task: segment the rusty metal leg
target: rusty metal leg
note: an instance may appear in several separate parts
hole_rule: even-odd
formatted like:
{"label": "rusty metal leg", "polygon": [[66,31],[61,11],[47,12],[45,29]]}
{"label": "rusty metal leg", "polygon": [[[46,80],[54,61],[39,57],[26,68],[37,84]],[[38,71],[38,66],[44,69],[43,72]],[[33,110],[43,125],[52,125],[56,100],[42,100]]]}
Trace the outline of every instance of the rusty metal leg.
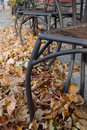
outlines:
{"label": "rusty metal leg", "polygon": [[80,93],[82,96],[83,97],[84,97],[84,93],[85,81],[85,64],[86,58],[86,54],[82,54],[81,57],[81,69],[80,82]]}
{"label": "rusty metal leg", "polygon": [[[71,61],[69,69],[68,77],[65,85],[64,92],[65,93],[69,92],[68,91],[68,90],[70,83],[72,75],[72,73],[74,65],[75,58],[75,54],[72,54],[71,57]],[[76,49],[76,46],[72,46],[72,49]]]}
{"label": "rusty metal leg", "polygon": [[31,56],[30,59],[29,63],[28,64],[26,75],[26,80],[25,84],[26,88],[26,93],[28,105],[30,117],[30,121],[31,123],[34,117],[34,109],[32,97],[31,88],[31,82],[30,84],[31,80],[31,73],[33,68],[32,61],[35,59],[37,59],[37,54],[39,50],[40,46],[40,39],[37,39],[36,43]]}

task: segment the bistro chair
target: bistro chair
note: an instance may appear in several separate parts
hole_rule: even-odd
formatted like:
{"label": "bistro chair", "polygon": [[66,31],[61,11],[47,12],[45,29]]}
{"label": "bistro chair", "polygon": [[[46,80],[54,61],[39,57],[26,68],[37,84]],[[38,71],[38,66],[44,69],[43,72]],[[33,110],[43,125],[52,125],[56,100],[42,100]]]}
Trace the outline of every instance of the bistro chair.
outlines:
{"label": "bistro chair", "polygon": [[[62,12],[62,16],[61,16],[59,7],[57,6],[59,6],[56,0],[56,2],[54,1],[50,1],[42,0],[44,1],[39,0],[35,0],[33,4],[33,8],[32,8],[28,10],[24,10],[23,12],[23,16],[22,20],[20,24],[20,28],[19,33],[20,37],[20,41],[23,46],[24,42],[26,42],[26,34],[23,33],[25,32],[21,31],[26,27],[25,24],[27,24],[28,21],[32,21],[32,26],[29,26],[33,28],[32,31],[33,29],[33,34],[36,34],[36,31],[38,35],[38,32],[39,20],[43,22],[41,23],[45,25],[45,27],[43,27],[47,30],[51,30],[49,29],[53,28],[51,29],[56,28],[60,28],[60,27],[62,28],[64,23],[62,23],[62,18],[64,22],[65,17],[66,18],[72,18],[72,12],[67,12],[63,10]],[[63,0],[59,2],[61,6],[62,7],[67,8],[71,8],[72,5],[69,0],[68,3],[66,0],[66,6],[64,0]],[[82,8],[82,0],[81,1],[76,3],[77,5],[81,5]],[[82,17],[79,17],[79,21],[80,19]],[[76,14],[79,16],[79,13]],[[52,20],[53,22],[53,23],[51,22]],[[60,20],[59,18],[60,16]]]}
{"label": "bistro chair", "polygon": [[18,29],[16,28],[19,28],[18,23],[19,25],[19,21],[23,16],[23,12],[24,10],[28,10],[32,8],[33,4],[33,1],[31,0],[24,0],[21,4],[17,5],[17,8],[15,20],[15,31],[17,36],[18,34]]}
{"label": "bistro chair", "polygon": [[[76,25],[76,0],[72,0],[73,18],[73,25],[75,26],[65,27],[67,28],[58,29],[50,31],[40,32],[39,34],[33,50],[28,64],[26,75],[26,93],[29,110],[30,116],[30,121],[32,122],[34,115],[34,110],[32,98],[31,87],[31,75],[34,65],[35,65],[42,62],[42,61],[46,61],[50,59],[49,66],[51,65],[57,56],[66,55],[71,55],[71,61],[70,65],[69,72],[66,83],[64,89],[64,93],[67,93],[70,83],[75,59],[75,54],[80,53],[81,55],[81,67],[80,84],[80,93],[84,98],[84,92],[85,74],[85,66],[87,50],[87,23],[81,24]],[[59,42],[58,47],[56,51],[56,52],[51,53],[44,56],[42,55],[46,48],[54,42]],[[62,44],[66,43],[72,45],[72,49],[70,49],[60,50],[62,45]],[[41,44],[43,40],[47,40],[47,42],[42,46],[44,47],[40,46],[43,44]],[[87,1],[85,5],[85,11],[87,8]],[[80,45],[80,48],[75,48],[78,47],[79,47]]]}
{"label": "bistro chair", "polygon": [[[44,24],[46,28],[46,30],[50,30],[51,24],[50,20],[51,22],[51,17],[55,17],[54,18],[56,22],[56,15],[58,15],[58,11],[56,11],[56,7],[55,2],[52,2],[44,0],[43,2],[40,0],[35,0],[34,3],[34,5],[32,9],[26,10],[23,12],[23,16],[24,16],[22,19],[21,23],[20,24],[20,31],[19,29],[20,35],[20,40],[23,45],[24,43],[22,42],[26,39],[24,39],[24,34],[22,32],[22,28],[25,28],[22,26],[25,26],[25,23],[30,20],[32,20],[32,25],[34,34],[38,31],[38,22],[39,20],[42,21],[43,25]],[[37,29],[37,30],[35,30],[35,26]]]}

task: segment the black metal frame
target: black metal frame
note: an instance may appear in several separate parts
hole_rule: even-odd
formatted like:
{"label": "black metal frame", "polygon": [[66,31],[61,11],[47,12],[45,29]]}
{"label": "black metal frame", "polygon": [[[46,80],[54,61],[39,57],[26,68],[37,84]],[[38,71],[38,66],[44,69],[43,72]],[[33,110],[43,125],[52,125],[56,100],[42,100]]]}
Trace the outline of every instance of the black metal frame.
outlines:
{"label": "black metal frame", "polygon": [[[17,36],[18,34],[17,28],[18,24],[18,19],[24,16],[23,15],[24,10],[28,10],[32,8],[33,7],[33,0],[24,0],[22,4],[21,5],[17,5],[17,8],[15,22],[15,31]],[[31,6],[32,4],[32,7]]]}
{"label": "black metal frame", "polygon": [[[76,53],[81,53],[82,56],[81,61],[81,72],[80,89],[80,93],[84,98],[84,91],[85,75],[85,64],[86,60],[85,59],[87,51],[87,40],[76,38],[69,37],[65,36],[58,36],[51,34],[50,34],[47,32],[43,32],[39,33],[39,34],[36,42],[32,53],[28,64],[26,75],[26,93],[28,104],[30,116],[30,119],[31,123],[34,117],[34,110],[32,98],[31,87],[31,73],[34,65],[35,65],[43,61],[51,59],[50,63],[48,64],[51,65],[57,56],[66,55],[72,54],[71,57],[71,63],[70,65],[68,77],[66,83],[64,90],[64,93],[67,93],[69,87],[72,74],[73,66],[74,66],[75,56]],[[47,55],[40,58],[40,56],[45,50],[48,46],[52,44],[52,42],[55,42],[53,41],[58,42],[59,42],[59,45],[56,51],[57,52],[50,53],[52,54],[47,54]],[[74,8],[73,9],[73,25],[76,25],[76,8],[75,4],[76,0],[73,0],[73,3],[72,4]],[[72,45],[72,49],[64,50],[61,51],[60,49],[62,44],[65,44],[63,43],[67,43],[71,45]],[[41,48],[41,42],[43,39],[48,41],[46,42],[48,43],[44,43],[46,44]],[[77,50],[76,46],[80,46],[83,48],[78,49]]]}
{"label": "black metal frame", "polygon": [[[21,34],[22,27],[24,23],[31,19],[33,19],[33,30],[33,31],[35,35],[35,21],[34,23],[35,20],[34,19],[38,19],[36,20],[38,21],[39,18],[42,22],[43,20],[43,22],[46,26],[46,30],[50,30],[51,26],[50,28],[51,24],[50,23],[51,17],[54,17],[55,21],[54,23],[56,28],[57,17],[60,22],[60,26],[62,29],[63,25],[63,18],[70,17],[72,17],[72,13],[68,13],[64,12],[61,13],[61,11],[59,7],[59,4],[57,0],[55,0],[56,7],[54,8],[58,11],[46,12],[48,11],[42,11],[42,10],[38,12],[33,11],[35,12],[32,11],[34,10],[25,11],[24,10],[23,15],[28,17],[30,17],[25,19],[23,18],[20,24],[20,30],[19,28],[20,32],[19,30],[20,40],[21,44],[24,45],[22,37],[22,32]],[[81,4],[81,9],[83,5],[82,2],[84,0],[80,0],[82,1],[79,3],[75,3],[78,4],[76,5]],[[42,19],[40,16],[44,16],[45,18]],[[79,20],[80,20],[82,16],[80,16],[80,19],[76,18]],[[70,5],[67,6],[71,7],[71,3]],[[78,12],[77,15],[79,15]],[[37,27],[38,29],[38,24]],[[63,4],[62,6],[64,6]],[[48,22],[47,20],[48,18]],[[82,12],[81,13],[82,15]],[[39,22],[36,22],[37,23]]]}
{"label": "black metal frame", "polygon": [[[87,49],[86,48],[74,49],[66,50],[55,52],[51,54],[49,54],[40,58],[40,56],[45,50],[53,41],[62,42],[64,42],[64,41],[67,42],[68,44],[75,45],[80,45],[86,47],[87,47],[87,41],[86,39],[83,43],[82,41],[84,40],[80,39],[73,39],[75,38],[69,39],[67,37],[66,41],[65,40],[66,37],[55,37],[54,39],[54,35],[53,37],[52,35],[50,39],[49,37],[45,35],[43,39],[43,37],[42,34],[39,34],[38,38],[35,45],[30,59],[28,64],[26,76],[26,93],[28,104],[30,116],[30,121],[32,121],[34,116],[34,111],[32,98],[31,89],[31,73],[34,66],[35,65],[43,61],[54,58],[58,56],[70,54],[82,53],[83,58],[82,59],[82,63],[81,74],[82,72],[81,81],[81,86],[80,93],[83,97],[84,87],[83,88],[84,84],[84,78],[83,76],[85,75],[85,71],[83,71],[85,64],[85,59],[84,55],[87,53]],[[49,40],[40,50],[41,43],[41,40],[44,40],[42,39]],[[72,71],[73,68],[71,67],[69,70],[68,81],[70,82]],[[66,85],[64,91],[65,94],[68,90],[68,87],[70,87]]]}
{"label": "black metal frame", "polygon": [[[56,5],[57,7],[55,7],[55,11],[47,11],[47,8],[45,7],[44,6],[45,10],[39,9],[37,13],[37,11],[33,11],[33,9],[26,11],[23,12],[23,15],[28,17],[25,19],[23,18],[20,25],[20,30],[19,28],[20,32],[19,30],[20,35],[20,39],[22,46],[24,43],[23,42],[21,30],[22,30],[22,25],[26,22],[31,19],[33,19],[33,30],[35,33],[35,24],[34,20],[37,19],[38,20],[39,18],[42,22],[43,20],[43,22],[46,26],[46,29],[49,30],[50,30],[50,25],[51,27],[50,23],[51,17],[54,17],[55,19],[55,23],[56,21],[56,16],[57,18],[59,14],[60,19],[61,23],[60,21],[60,25],[62,28],[62,16],[60,12],[59,4],[58,4],[57,0],[55,0]],[[43,16],[43,18],[40,17]],[[56,27],[56,22],[55,25]],[[56,9],[57,8],[57,12]]]}

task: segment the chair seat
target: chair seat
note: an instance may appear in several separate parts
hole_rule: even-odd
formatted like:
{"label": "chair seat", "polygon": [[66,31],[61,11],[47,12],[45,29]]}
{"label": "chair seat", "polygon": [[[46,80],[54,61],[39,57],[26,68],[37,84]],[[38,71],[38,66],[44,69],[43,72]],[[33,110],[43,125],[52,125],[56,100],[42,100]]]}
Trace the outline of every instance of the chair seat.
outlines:
{"label": "chair seat", "polygon": [[[51,10],[49,11],[45,11],[42,9],[31,9],[29,10],[23,10],[23,14],[26,15],[30,15],[39,16],[43,15],[41,16],[49,16],[47,15],[56,16],[54,15],[58,16],[58,12],[56,11]],[[63,11],[62,14],[64,16],[72,17],[72,12],[67,12]],[[79,13],[76,14],[79,15]]]}
{"label": "chair seat", "polygon": [[41,32],[39,33],[39,37],[42,39],[52,40],[53,42],[53,40],[62,42],[73,43],[77,43],[79,45],[87,46],[87,24],[80,24],[76,26],[71,26],[66,28],[60,29],[56,30],[58,29],[54,30],[45,32]]}
{"label": "chair seat", "polygon": [[59,13],[52,10],[48,11],[44,11],[44,10],[40,8],[41,9],[36,9],[26,10],[22,13],[25,15],[48,15],[57,14]]}

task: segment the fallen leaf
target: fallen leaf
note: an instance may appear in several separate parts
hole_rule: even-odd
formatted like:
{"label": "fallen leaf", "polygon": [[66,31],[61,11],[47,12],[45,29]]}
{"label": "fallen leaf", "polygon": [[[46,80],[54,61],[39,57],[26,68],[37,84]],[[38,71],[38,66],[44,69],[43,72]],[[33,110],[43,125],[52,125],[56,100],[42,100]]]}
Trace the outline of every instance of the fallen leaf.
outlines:
{"label": "fallen leaf", "polygon": [[87,128],[87,120],[83,119],[79,119],[80,124],[83,126]]}
{"label": "fallen leaf", "polygon": [[50,110],[46,110],[38,109],[35,113],[35,118],[40,121],[43,117],[44,116],[50,113]]}
{"label": "fallen leaf", "polygon": [[15,109],[16,104],[16,100],[13,93],[12,95],[11,93],[11,95],[7,100],[6,106],[7,104],[6,108],[9,115],[11,115]]}
{"label": "fallen leaf", "polygon": [[50,119],[54,119],[56,117],[57,113],[55,110],[54,112],[52,112],[41,119],[46,119],[44,120]]}
{"label": "fallen leaf", "polygon": [[80,71],[79,70],[79,69],[74,67],[73,69],[73,73]]}
{"label": "fallen leaf", "polygon": [[13,66],[14,62],[14,59],[10,58],[7,62],[7,64],[10,64],[8,65],[12,64]]}
{"label": "fallen leaf", "polygon": [[76,121],[77,123],[79,119],[78,118],[73,112],[71,116],[72,118],[73,123],[75,126]]}
{"label": "fallen leaf", "polygon": [[4,124],[7,124],[10,120],[9,116],[7,114],[3,114],[3,116],[0,116],[0,126]]}
{"label": "fallen leaf", "polygon": [[49,123],[49,130],[55,130],[54,126],[53,125],[53,120],[50,120]]}
{"label": "fallen leaf", "polygon": [[71,84],[69,88],[68,93],[72,93],[70,94],[75,95],[79,90],[79,89],[75,84]]}
{"label": "fallen leaf", "polygon": [[39,126],[39,125],[36,120],[33,120],[31,124],[30,122],[29,129],[30,130],[37,130]]}
{"label": "fallen leaf", "polygon": [[16,125],[17,129],[18,130],[22,130],[22,128],[20,126]]}
{"label": "fallen leaf", "polygon": [[17,121],[26,121],[24,120],[29,121],[29,118],[28,109],[26,105],[22,106],[17,107],[16,111],[15,109],[15,116]]}
{"label": "fallen leaf", "polygon": [[73,113],[79,118],[87,120],[87,113],[82,110],[82,109],[77,107],[76,105],[72,104],[71,103],[70,108],[75,110],[74,111]]}

